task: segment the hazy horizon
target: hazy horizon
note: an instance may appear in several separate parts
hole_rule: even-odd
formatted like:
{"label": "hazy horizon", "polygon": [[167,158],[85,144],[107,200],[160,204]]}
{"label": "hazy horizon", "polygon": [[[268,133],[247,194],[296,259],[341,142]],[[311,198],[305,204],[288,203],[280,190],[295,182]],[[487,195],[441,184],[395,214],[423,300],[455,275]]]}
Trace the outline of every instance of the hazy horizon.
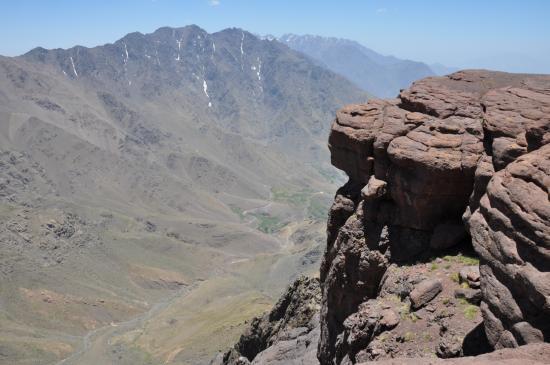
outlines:
{"label": "hazy horizon", "polygon": [[550,3],[533,0],[521,2],[505,1],[480,3],[472,1],[450,2],[422,1],[423,6],[397,0],[364,2],[353,0],[335,3],[278,1],[273,3],[252,3],[242,0],[192,0],[184,3],[176,0],[124,0],[113,3],[105,1],[81,1],[76,7],[66,0],[52,2],[28,1],[10,1],[3,4],[4,13],[11,16],[0,25],[1,32],[6,35],[0,45],[0,55],[17,56],[37,47],[52,48],[69,48],[76,45],[91,47],[113,42],[132,32],[150,33],[163,26],[180,27],[195,24],[211,33],[233,27],[241,28],[256,34],[280,36],[286,33],[319,35],[354,40],[379,53],[432,64],[439,63],[449,67],[466,68],[483,68],[513,72],[550,73],[550,66],[546,61],[550,56],[550,47],[544,39],[550,30],[545,18],[550,8]]}

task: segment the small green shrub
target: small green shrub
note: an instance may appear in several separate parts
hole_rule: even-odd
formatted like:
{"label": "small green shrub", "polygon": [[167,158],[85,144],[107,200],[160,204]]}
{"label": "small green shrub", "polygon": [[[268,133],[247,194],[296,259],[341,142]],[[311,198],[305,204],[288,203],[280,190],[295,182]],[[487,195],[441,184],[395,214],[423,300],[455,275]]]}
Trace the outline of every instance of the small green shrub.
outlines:
{"label": "small green shrub", "polygon": [[477,306],[471,305],[467,305],[464,309],[464,314],[465,318],[469,320],[473,320],[475,319],[479,309]]}
{"label": "small green shrub", "polygon": [[462,254],[459,254],[455,256],[449,255],[443,257],[443,260],[450,262],[457,263],[469,266],[479,265],[479,259],[476,257],[467,256]]}
{"label": "small green shrub", "polygon": [[286,225],[280,218],[275,216],[271,216],[267,214],[251,214],[258,219],[258,230],[265,233],[269,234],[274,233],[278,231]]}
{"label": "small green shrub", "polygon": [[405,342],[410,342],[414,341],[415,337],[415,334],[412,332],[406,332],[403,337]]}
{"label": "small green shrub", "polygon": [[400,315],[401,319],[405,320],[406,319],[409,317],[410,313],[410,305],[405,303],[401,306],[399,313],[400,313]]}

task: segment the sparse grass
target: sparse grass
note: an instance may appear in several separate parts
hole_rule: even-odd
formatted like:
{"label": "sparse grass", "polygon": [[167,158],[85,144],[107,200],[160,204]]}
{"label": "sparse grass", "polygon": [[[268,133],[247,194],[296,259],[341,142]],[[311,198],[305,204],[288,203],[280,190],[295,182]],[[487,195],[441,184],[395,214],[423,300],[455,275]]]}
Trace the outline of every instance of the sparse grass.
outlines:
{"label": "sparse grass", "polygon": [[406,303],[404,303],[401,307],[399,311],[399,312],[401,319],[405,320],[405,319],[409,318],[410,312],[410,305]]}
{"label": "sparse grass", "polygon": [[[128,363],[144,365],[155,365],[159,363],[153,357],[153,355],[147,352],[143,349],[133,345],[128,345],[120,344],[118,348],[119,353],[117,354],[118,361],[125,364]],[[122,349],[122,354],[120,353]]]}
{"label": "sparse grass", "polygon": [[310,189],[303,189],[295,191],[283,188],[272,188],[272,200],[278,202],[287,203],[296,207],[305,207],[308,218],[318,221],[326,220],[330,204],[332,200],[326,196],[316,193]]}
{"label": "sparse grass", "polygon": [[444,269],[448,270],[449,268],[450,270],[451,264],[448,264],[448,263],[444,265]]}
{"label": "sparse grass", "polygon": [[451,298],[447,297],[443,299],[442,302],[445,306],[446,305],[450,303],[450,299]]}
{"label": "sparse grass", "polygon": [[466,282],[462,282],[460,286],[464,289],[469,289],[470,287],[468,283]]}
{"label": "sparse grass", "polygon": [[401,301],[400,297],[397,295],[393,294],[386,297],[386,298],[392,302],[395,303],[400,303]]}
{"label": "sparse grass", "polygon": [[431,263],[430,267],[430,271],[434,271],[438,269],[439,268],[437,264],[435,263]]}
{"label": "sparse grass", "polygon": [[433,338],[432,337],[429,333],[425,333],[423,337],[425,341],[432,341]]}
{"label": "sparse grass", "polygon": [[410,342],[414,341],[415,337],[415,333],[409,331],[405,333],[403,338],[405,342]]}
{"label": "sparse grass", "polygon": [[244,212],[242,208],[232,205],[231,204],[230,208],[234,213],[238,215],[241,220],[245,219],[244,218]]}
{"label": "sparse grass", "polygon": [[468,301],[464,298],[459,298],[458,301],[459,304],[463,306],[467,306],[469,305]]}
{"label": "sparse grass", "polygon": [[328,182],[333,183],[337,183],[345,181],[340,173],[335,168],[327,169],[317,165],[318,166],[315,166],[316,169]]}
{"label": "sparse grass", "polygon": [[[185,364],[196,363],[204,363],[204,361],[196,361],[198,357],[217,352],[221,348],[228,348],[234,344],[245,329],[247,321],[271,309],[272,303],[266,296],[255,290],[243,290],[236,287],[237,279],[223,278],[214,278],[203,283],[188,296],[183,297],[156,317],[156,321],[148,323],[135,341],[135,345],[147,350],[153,346],[158,347],[154,354],[155,359],[165,358],[177,348],[185,348],[178,356],[178,361]],[[166,323],[167,318],[178,318],[179,324],[185,324],[185,330],[180,326],[159,325],[156,323]],[[222,297],[209,301],[207,300],[217,295]],[[165,361],[158,361],[159,365]]]}
{"label": "sparse grass", "polygon": [[310,201],[307,209],[307,213],[309,218],[317,221],[321,221],[326,219],[329,208],[329,204],[325,201],[321,199],[313,197]]}
{"label": "sparse grass", "polygon": [[469,256],[461,254],[459,254],[455,256],[448,255],[443,257],[443,261],[444,260],[448,262],[457,263],[470,266],[475,265],[479,265],[479,259],[476,257]]}
{"label": "sparse grass", "polygon": [[477,306],[468,304],[463,310],[464,316],[465,318],[469,320],[473,320],[476,318],[478,311],[479,310]]}
{"label": "sparse grass", "polygon": [[450,278],[453,282],[458,283],[460,282],[460,277],[458,272],[455,272],[450,275]]}
{"label": "sparse grass", "polygon": [[295,206],[303,206],[308,203],[310,197],[313,192],[309,189],[304,189],[297,191],[293,191],[288,189],[282,188],[272,188],[271,193],[272,191],[272,200],[279,202],[285,202]]}
{"label": "sparse grass", "polygon": [[420,318],[414,313],[410,312],[410,305],[406,304],[403,304],[399,311],[400,317],[403,320],[410,320],[412,323],[416,323]]}

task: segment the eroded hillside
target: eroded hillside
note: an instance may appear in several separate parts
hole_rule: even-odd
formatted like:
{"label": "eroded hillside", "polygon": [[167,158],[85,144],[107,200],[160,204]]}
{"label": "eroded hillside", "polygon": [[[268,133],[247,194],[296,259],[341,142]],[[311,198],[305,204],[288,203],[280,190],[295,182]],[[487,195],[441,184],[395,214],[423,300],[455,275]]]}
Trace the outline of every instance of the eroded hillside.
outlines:
{"label": "eroded hillside", "polygon": [[129,363],[133,364],[200,362],[236,339],[246,320],[268,308],[285,284],[300,272],[311,272],[321,257],[325,214],[330,198],[328,193],[340,177],[328,168],[325,141],[329,126],[325,123],[340,103],[364,100],[365,94],[340,77],[312,64],[308,59],[278,43],[259,39],[245,31],[233,28],[212,35],[195,26],[180,28],[162,28],[151,34],[132,33],[114,43],[93,48],[77,47],[66,50],[35,49],[19,58],[0,58],[0,276],[0,356],[11,364],[54,363],[67,358],[66,364]]}

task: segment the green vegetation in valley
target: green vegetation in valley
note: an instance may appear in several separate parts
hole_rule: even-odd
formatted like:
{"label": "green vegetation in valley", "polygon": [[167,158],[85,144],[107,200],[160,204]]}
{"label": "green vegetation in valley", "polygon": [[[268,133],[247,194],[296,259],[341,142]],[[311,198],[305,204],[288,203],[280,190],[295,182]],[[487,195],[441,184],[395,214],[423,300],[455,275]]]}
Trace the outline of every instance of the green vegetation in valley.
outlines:
{"label": "green vegetation in valley", "polygon": [[321,221],[326,220],[328,211],[330,206],[330,203],[323,199],[318,197],[312,197],[308,206],[307,210],[308,218],[317,221]]}
{"label": "green vegetation in valley", "polygon": [[232,205],[231,204],[230,209],[231,209],[233,213],[237,214],[242,221],[244,218],[244,210],[242,208]]}
{"label": "green vegetation in valley", "polygon": [[271,216],[267,214],[263,213],[250,214],[258,219],[258,230],[265,233],[269,234],[274,233],[278,231],[286,225],[286,223],[276,216]]}
{"label": "green vegetation in valley", "polygon": [[272,191],[272,199],[277,202],[283,202],[291,204],[297,206],[303,206],[308,203],[313,192],[311,189],[302,189],[295,191],[283,188],[272,188],[271,193]]}
{"label": "green vegetation in valley", "polygon": [[326,220],[328,210],[329,210],[332,199],[328,196],[320,192],[315,192],[308,188],[296,190],[292,190],[285,188],[272,188],[272,200],[276,202],[285,203],[295,207],[304,207],[307,218],[316,221],[322,221]]}
{"label": "green vegetation in valley", "polygon": [[345,181],[345,177],[341,174],[339,172],[336,168],[325,168],[321,166],[317,165],[316,167],[315,165],[316,170],[329,182],[332,184],[343,184]]}

